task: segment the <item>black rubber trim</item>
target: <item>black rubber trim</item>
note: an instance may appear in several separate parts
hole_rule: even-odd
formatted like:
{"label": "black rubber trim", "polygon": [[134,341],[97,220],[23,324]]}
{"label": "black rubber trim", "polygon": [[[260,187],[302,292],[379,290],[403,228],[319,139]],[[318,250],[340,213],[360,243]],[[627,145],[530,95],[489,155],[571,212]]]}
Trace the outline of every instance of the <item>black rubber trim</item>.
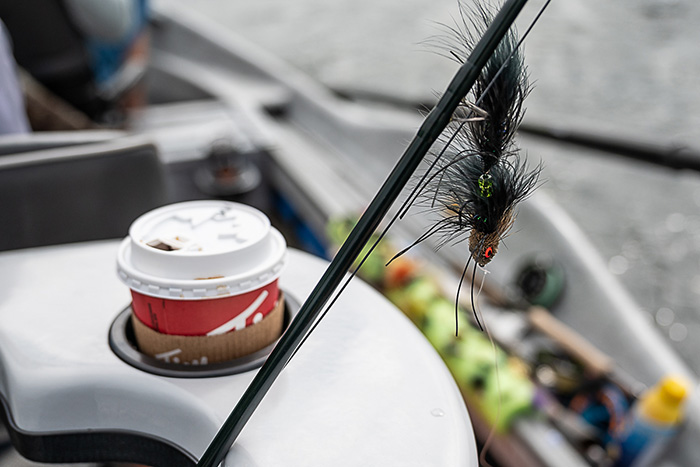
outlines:
{"label": "black rubber trim", "polygon": [[[179,378],[207,378],[233,375],[260,368],[276,344],[278,340],[258,351],[243,357],[225,362],[202,365],[186,365],[167,363],[145,354],[139,351],[134,334],[131,319],[131,306],[127,306],[117,317],[111,325],[109,333],[109,345],[113,352],[126,363],[140,370],[160,376]],[[283,333],[286,329],[301,305],[285,291],[284,296],[284,312]]]}
{"label": "black rubber trim", "polygon": [[143,464],[155,467],[191,467],[196,465],[197,461],[193,455],[171,442],[155,436],[126,430],[95,430],[52,432],[30,432],[17,427],[5,398],[0,393],[0,418],[6,427],[13,445],[20,454],[29,460],[46,463],[123,462]]}

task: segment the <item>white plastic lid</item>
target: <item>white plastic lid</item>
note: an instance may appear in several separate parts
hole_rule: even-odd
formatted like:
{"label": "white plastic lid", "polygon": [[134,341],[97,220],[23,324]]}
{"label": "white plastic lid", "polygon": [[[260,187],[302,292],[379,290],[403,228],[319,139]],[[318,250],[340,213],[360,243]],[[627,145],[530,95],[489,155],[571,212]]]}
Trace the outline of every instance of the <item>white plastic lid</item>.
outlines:
{"label": "white plastic lid", "polygon": [[118,273],[123,282],[133,290],[146,295],[177,299],[196,299],[241,294],[261,287],[278,278],[286,258],[286,242],[263,213],[254,208],[237,203],[216,200],[185,202],[162,207],[142,215],[131,225],[128,236],[120,246],[117,259]]}

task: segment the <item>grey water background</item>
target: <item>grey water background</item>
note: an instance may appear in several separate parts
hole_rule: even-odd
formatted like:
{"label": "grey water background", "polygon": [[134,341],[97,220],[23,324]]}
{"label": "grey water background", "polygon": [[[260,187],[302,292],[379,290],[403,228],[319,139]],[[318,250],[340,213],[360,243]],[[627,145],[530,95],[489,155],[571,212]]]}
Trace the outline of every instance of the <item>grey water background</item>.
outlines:
{"label": "grey water background", "polygon": [[[526,41],[524,50],[534,88],[527,101],[526,122],[624,137],[637,142],[700,148],[700,2],[693,0],[554,0]],[[659,329],[692,366],[700,374],[700,196],[700,173],[673,171],[589,150],[563,151],[558,145],[524,137],[522,142],[530,160],[546,162],[542,189],[550,193],[585,231],[606,262]],[[457,68],[454,63],[436,55],[424,42],[444,30],[438,24],[452,24],[459,13],[456,0],[195,0],[169,0],[183,3],[292,64],[333,89],[382,95],[418,102],[432,101],[436,91],[443,90]],[[545,0],[530,0],[517,22],[520,31],[524,31]]]}

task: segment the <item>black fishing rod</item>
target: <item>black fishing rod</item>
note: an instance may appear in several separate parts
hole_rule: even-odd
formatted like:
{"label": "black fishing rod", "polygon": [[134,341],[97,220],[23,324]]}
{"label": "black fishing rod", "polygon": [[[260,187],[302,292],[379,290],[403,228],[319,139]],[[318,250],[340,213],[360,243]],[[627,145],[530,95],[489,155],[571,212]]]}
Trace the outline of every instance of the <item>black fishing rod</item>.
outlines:
{"label": "black fishing rod", "polygon": [[197,465],[201,467],[215,467],[219,465],[249,419],[281,372],[294,354],[328,301],[412,175],[431,147],[451,120],[453,114],[463,99],[470,91],[485,65],[528,0],[507,0],[466,61],[457,72],[439,101],[426,118],[411,142],[358,222],[299,311],[294,319],[204,453]]}

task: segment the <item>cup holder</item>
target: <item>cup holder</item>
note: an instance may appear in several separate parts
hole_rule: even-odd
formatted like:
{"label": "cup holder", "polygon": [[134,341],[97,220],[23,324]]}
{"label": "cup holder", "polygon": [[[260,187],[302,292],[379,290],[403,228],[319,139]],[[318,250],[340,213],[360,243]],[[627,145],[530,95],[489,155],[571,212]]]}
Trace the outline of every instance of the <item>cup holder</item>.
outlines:
{"label": "cup holder", "polygon": [[[232,375],[252,370],[260,367],[266,359],[276,344],[277,340],[271,344],[249,355],[228,361],[203,365],[189,365],[168,363],[140,352],[137,345],[131,319],[132,310],[130,304],[118,315],[111,325],[109,333],[109,345],[113,352],[126,363],[142,371],[161,376],[180,378],[206,378]],[[292,319],[299,310],[300,304],[285,292],[284,297],[284,318],[282,334],[284,333]]]}

